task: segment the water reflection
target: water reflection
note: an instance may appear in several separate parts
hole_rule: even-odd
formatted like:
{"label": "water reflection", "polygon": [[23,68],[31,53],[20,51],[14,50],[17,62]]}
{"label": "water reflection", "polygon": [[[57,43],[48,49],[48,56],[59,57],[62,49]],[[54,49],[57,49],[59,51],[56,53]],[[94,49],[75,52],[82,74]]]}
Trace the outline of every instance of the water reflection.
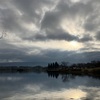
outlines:
{"label": "water reflection", "polygon": [[69,81],[69,79],[74,79],[75,77],[75,75],[69,74],[62,74],[64,73],[60,74],[57,72],[48,72],[47,75],[48,73],[48,77],[58,78],[61,74],[61,78],[63,82]]}
{"label": "water reflection", "polygon": [[0,100],[99,100],[100,96],[100,80],[91,77],[85,76],[77,76],[64,74],[52,73],[48,73],[48,75],[45,73],[38,74],[34,73],[26,73],[20,74],[18,73],[14,74],[16,73],[12,74],[0,74]]}
{"label": "water reflection", "polygon": [[[52,72],[47,72],[48,76],[48,77],[57,78],[60,76],[62,76],[62,81],[65,82],[70,80],[68,79],[73,79],[77,76],[81,76],[82,77],[87,76],[83,74],[84,75],[80,74],[75,75],[77,74],[68,74],[56,72],[54,72],[50,71]],[[100,79],[100,76],[87,75],[89,76],[87,77],[91,77],[96,79]]]}

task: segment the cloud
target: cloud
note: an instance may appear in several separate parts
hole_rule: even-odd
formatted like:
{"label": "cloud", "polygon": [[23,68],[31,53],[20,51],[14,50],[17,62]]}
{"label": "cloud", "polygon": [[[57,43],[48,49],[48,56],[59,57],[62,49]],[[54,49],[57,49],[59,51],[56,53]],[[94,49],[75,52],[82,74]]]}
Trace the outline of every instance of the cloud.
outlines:
{"label": "cloud", "polygon": [[[78,30],[79,30],[80,26],[84,29],[84,33],[85,32],[84,25],[86,25],[86,18],[93,12],[93,8],[91,4],[82,2],[74,3],[73,4],[70,0],[69,2],[63,0],[59,2],[58,3],[55,8],[54,10],[47,12],[45,14],[41,23],[41,28],[46,31],[45,32],[47,37],[50,36],[52,35],[55,38],[55,35],[58,35],[58,39],[63,36],[63,38],[61,39],[68,40],[68,41],[75,40],[80,42],[84,42],[93,41],[92,36],[87,35],[87,31],[86,34],[82,33],[78,33],[79,31]],[[77,31],[75,30],[73,31],[72,31],[75,26],[73,27],[72,23],[76,23],[77,27],[76,26]],[[43,39],[44,36],[38,35],[36,37]],[[65,30],[65,28],[63,29],[62,25],[64,26],[64,23],[66,28]],[[64,32],[68,34],[64,34],[63,35],[63,31],[66,31]],[[81,36],[84,35],[82,38],[79,38],[79,36]],[[61,24],[63,20],[65,20],[63,24],[62,24]],[[52,30],[54,32],[53,35],[52,34]],[[66,23],[69,23],[68,26]],[[76,33],[74,32],[76,31],[77,33]],[[70,27],[70,32],[69,30]],[[77,34],[78,36],[75,35]],[[78,22],[77,20],[78,18]],[[59,34],[60,32],[60,36]],[[70,22],[71,21],[73,22]],[[90,28],[90,25],[89,26]]]}
{"label": "cloud", "polygon": [[99,60],[100,56],[99,57],[100,53],[99,50],[97,53],[96,51],[90,52],[92,51],[88,52],[83,52],[77,53],[77,51],[62,51],[58,49],[59,50],[55,49],[57,50],[53,49],[47,49],[43,50],[39,48],[33,47],[35,48],[24,48],[26,47],[19,48],[13,47],[13,50],[10,46],[10,48],[4,49],[0,49],[0,61],[3,62],[21,62],[19,61],[24,62],[32,62],[36,64],[37,62],[37,64],[46,65],[51,62],[57,61],[60,62],[64,61],[72,63],[87,62],[88,60],[88,62],[95,59],[95,60]]}
{"label": "cloud", "polygon": [[[86,3],[79,1],[81,2],[74,3],[70,1],[69,2],[64,0],[56,2],[56,4],[54,1],[50,0],[51,1],[45,0],[28,0],[30,1],[24,0],[12,0],[12,2],[8,3],[6,0],[6,3],[2,1],[7,6],[5,9],[1,9],[1,17],[2,27],[6,30],[14,33],[24,39],[32,37],[33,34],[33,38],[35,33],[37,33],[39,33],[34,31],[34,27],[32,30],[29,30],[32,24],[33,25],[39,30],[39,32],[40,34],[42,31],[43,30],[46,34],[47,35],[46,37],[53,39],[53,38],[58,40],[59,40],[59,36],[64,37],[68,39],[65,40],[72,40],[75,38],[77,38],[75,34],[74,36],[74,32],[69,32],[68,29],[71,26],[69,21],[69,26],[67,27],[66,28],[67,31],[65,32],[65,30],[61,28],[61,23],[64,18],[68,22],[70,18],[73,22],[73,23],[77,23],[73,21],[77,19],[78,16],[80,20],[82,17],[85,22],[84,17],[84,16],[86,17],[87,16],[93,12],[93,8],[91,5],[91,3]],[[37,37],[41,37],[42,39],[45,38],[45,37],[39,34],[37,34],[36,38]],[[83,25],[81,21],[81,26]],[[41,27],[41,30],[38,29]],[[84,25],[86,24],[84,21]],[[67,35],[65,34],[64,33],[67,33]],[[49,8],[52,7],[52,9]],[[79,34],[81,35],[80,32]],[[53,33],[52,31],[53,29]],[[57,38],[58,36],[58,39]]]}
{"label": "cloud", "polygon": [[97,32],[96,36],[95,36],[97,40],[100,40],[100,32]]}
{"label": "cloud", "polygon": [[[100,37],[99,32],[100,24],[99,20],[100,18],[100,14],[99,10],[100,6],[100,0],[70,0],[18,0],[0,0],[0,32],[2,33],[3,30],[5,30],[7,34],[5,38],[4,36],[3,39],[0,39],[0,49],[1,53],[0,54],[3,57],[0,57],[1,61],[7,61],[6,58],[10,61],[30,61],[34,60],[35,61],[37,60],[41,62],[47,61],[47,62],[51,61],[56,60],[61,61],[60,57],[59,57],[55,55],[55,58],[54,60],[53,58],[54,56],[51,54],[54,54],[57,52],[57,55],[60,55],[63,60],[63,56],[66,55],[65,59],[66,58],[68,57],[69,61],[74,61],[78,62],[72,57],[76,56],[83,61],[88,61],[92,60],[92,54],[93,56],[93,60],[98,59],[98,52],[100,50],[99,46],[100,42],[99,43]],[[75,55],[69,57],[69,50],[72,54],[74,53]],[[84,54],[80,54],[76,53],[76,49],[78,53],[79,51],[84,52]],[[97,58],[95,57],[94,57],[93,53],[89,52],[94,51]],[[86,51],[88,52],[87,54],[90,54],[89,58],[86,54]],[[66,52],[62,52],[60,51],[65,51],[66,49]],[[52,55],[53,57],[48,56]],[[21,55],[21,57],[18,56]]]}
{"label": "cloud", "polygon": [[1,16],[2,14],[1,19],[1,24],[3,25],[1,25],[5,31],[6,30],[12,32],[14,32],[18,30],[22,30],[20,29],[22,28],[19,22],[19,17],[17,13],[16,13],[12,10],[7,9],[3,9],[2,11],[1,9]]}
{"label": "cloud", "polygon": [[100,12],[99,11],[100,5],[97,3],[100,3],[100,1],[98,0],[95,1],[95,2],[92,0],[91,0],[90,4],[92,7],[93,8],[91,13],[87,16],[86,21],[84,25],[85,29],[88,31],[89,31],[93,32],[98,31],[98,30],[100,26],[99,19],[100,19],[99,15],[100,17]]}
{"label": "cloud", "polygon": [[[60,1],[53,11],[46,13],[43,21],[46,21],[48,18],[51,22],[50,23],[52,22],[52,24],[54,20],[54,24],[57,19],[57,23],[59,19],[61,21],[63,18],[67,20],[68,19],[72,19],[74,23],[74,19],[75,21],[77,17],[81,17],[80,18],[82,17],[83,18],[90,14],[91,13],[93,9],[91,5],[92,4],[86,3],[88,4],[81,3],[83,2],[73,3],[69,1],[71,0],[64,1],[66,0],[61,0],[63,1]],[[45,22],[43,23],[46,23],[46,24],[45,27],[47,24],[48,23],[49,24],[49,22],[47,22],[47,23]]]}
{"label": "cloud", "polygon": [[93,37],[87,34],[85,35],[81,38],[80,37],[79,42],[88,42],[93,40]]}
{"label": "cloud", "polygon": [[36,24],[35,25],[36,27],[39,23],[42,17],[42,13],[43,11],[42,7],[49,6],[45,4],[50,3],[50,1],[32,0],[26,1],[28,0],[10,0],[9,2],[7,1],[3,2],[2,0],[2,5],[0,5],[4,7],[0,7],[0,15],[1,27],[5,30],[15,33],[20,36],[22,37],[23,36],[19,34],[24,34],[26,31],[26,33],[29,32],[28,29],[26,29],[25,25],[30,25],[30,23]]}
{"label": "cloud", "polygon": [[42,41],[49,40],[64,40],[68,41],[77,40],[78,38],[79,37],[75,36],[63,31],[64,30],[58,29],[56,30],[47,30],[46,33],[47,31],[46,35],[43,36],[42,34],[37,34],[33,37],[37,40],[44,40]]}

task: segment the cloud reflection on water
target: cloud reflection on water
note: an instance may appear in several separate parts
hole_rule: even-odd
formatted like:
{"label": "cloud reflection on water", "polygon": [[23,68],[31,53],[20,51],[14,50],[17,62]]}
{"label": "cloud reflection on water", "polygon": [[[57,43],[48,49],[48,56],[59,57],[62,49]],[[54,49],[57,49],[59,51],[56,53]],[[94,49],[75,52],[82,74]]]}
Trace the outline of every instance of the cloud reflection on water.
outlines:
{"label": "cloud reflection on water", "polygon": [[[41,92],[42,91],[38,92],[40,90],[36,89],[33,88],[33,89],[34,92],[29,93],[31,92],[27,93],[29,92],[27,92],[23,94],[24,93],[20,94],[17,94],[7,99],[10,100],[24,100],[22,99],[27,100],[36,100],[34,99],[39,100],[67,100],[65,99],[70,100],[68,99],[79,100],[81,98],[86,97],[86,93],[81,90],[77,89],[70,89],[66,90],[68,89],[63,89],[60,91],[46,91],[44,90]],[[37,90],[38,93],[35,94],[33,93],[37,91],[34,91],[34,90]],[[32,89],[28,88],[30,89],[27,91],[31,90],[32,90]]]}
{"label": "cloud reflection on water", "polygon": [[[77,76],[73,78],[69,77],[69,78],[66,82],[62,82],[61,78],[63,77],[61,76],[59,76],[58,79],[49,77],[45,74],[37,74],[33,73],[27,74],[15,74],[15,72],[12,76],[12,74],[8,74],[6,75],[4,74],[0,76],[0,100],[99,100],[100,96],[100,80],[85,76],[84,77],[78,76]],[[4,77],[4,81],[3,79]]]}

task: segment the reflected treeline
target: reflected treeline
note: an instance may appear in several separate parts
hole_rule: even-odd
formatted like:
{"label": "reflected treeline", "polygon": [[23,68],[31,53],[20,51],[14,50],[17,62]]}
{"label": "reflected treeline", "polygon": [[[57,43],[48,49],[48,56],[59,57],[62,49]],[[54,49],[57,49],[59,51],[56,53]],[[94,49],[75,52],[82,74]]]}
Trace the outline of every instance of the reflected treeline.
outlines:
{"label": "reflected treeline", "polygon": [[55,72],[47,72],[48,76],[49,77],[56,78],[57,79],[61,74],[61,78],[63,82],[70,81],[68,80],[75,77],[76,76],[69,74],[63,74]]}
{"label": "reflected treeline", "polygon": [[52,72],[48,72],[48,77],[58,78],[59,74],[60,73],[54,72],[56,73]]}
{"label": "reflected treeline", "polygon": [[[66,82],[72,79],[75,79],[76,76],[82,76],[80,77],[88,76],[84,74],[70,74],[66,73],[68,74],[65,73],[53,72],[52,72],[47,72],[48,76],[48,77],[55,78],[57,79],[60,75],[63,82]],[[100,79],[100,76],[96,75],[98,76],[94,75],[88,75],[89,76],[87,77],[97,78],[95,79]]]}
{"label": "reflected treeline", "polygon": [[[47,72],[48,76],[48,77],[57,78],[60,76],[61,76],[62,81],[65,82],[69,81],[71,79],[76,79],[74,78],[78,75],[71,74],[68,74],[56,72]],[[79,76],[80,76],[80,75],[79,74]],[[81,74],[81,76],[82,76],[82,75]]]}

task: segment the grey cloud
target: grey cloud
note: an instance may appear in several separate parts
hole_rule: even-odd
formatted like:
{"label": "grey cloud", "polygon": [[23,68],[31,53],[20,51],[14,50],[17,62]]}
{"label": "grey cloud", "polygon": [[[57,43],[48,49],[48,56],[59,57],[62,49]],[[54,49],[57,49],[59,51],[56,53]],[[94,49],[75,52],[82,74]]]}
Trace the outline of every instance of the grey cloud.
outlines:
{"label": "grey cloud", "polygon": [[[43,7],[45,7],[50,8],[53,4],[54,6],[54,2],[51,0],[10,0],[12,1],[7,2],[9,1],[4,1],[0,2],[3,4],[1,5],[0,6],[0,25],[2,28],[3,29],[8,31],[9,32],[14,33],[20,37],[22,38],[27,37],[28,37],[28,34],[34,34],[34,31],[33,33],[27,29],[23,26],[24,23],[28,24],[32,23],[36,25],[39,29],[40,25],[40,21],[42,17],[43,13]],[[5,7],[6,5],[6,8],[1,8],[4,7]],[[37,11],[40,13],[35,12]],[[23,15],[20,15],[21,14]]]}
{"label": "grey cloud", "polygon": [[100,40],[100,31],[98,32],[97,32],[96,36],[95,36],[97,40]]}
{"label": "grey cloud", "polygon": [[0,42],[0,62],[5,61],[3,62],[14,61],[22,61],[23,56],[27,54],[26,53],[27,49],[20,48],[11,44],[7,41],[2,39]]}
{"label": "grey cloud", "polygon": [[53,30],[51,31],[47,30],[49,31],[46,31],[46,36],[44,36],[40,34],[37,34],[33,37],[37,40],[63,40],[70,41],[79,39],[75,36],[65,32],[63,30],[59,29],[58,30],[54,30],[53,32]]}
{"label": "grey cloud", "polygon": [[[90,35],[85,35],[89,32],[87,31],[92,31],[89,34],[98,32],[95,37],[98,40],[100,40],[100,35],[98,31],[99,31],[100,24],[99,19],[100,12],[99,11],[100,6],[99,4],[100,0],[89,0],[89,2],[85,3],[81,2],[75,3],[70,2],[71,1],[69,0],[59,0],[58,4],[56,6],[54,0],[10,0],[8,4],[8,0],[4,1],[5,0],[0,0],[0,31],[2,31],[4,29],[10,32],[15,34],[15,36],[19,36],[23,41],[27,39],[28,40],[35,42],[35,41],[58,40],[62,40],[71,41],[73,40],[87,44],[88,41],[92,41],[93,43],[93,37]],[[32,47],[33,49],[37,49],[41,51],[41,54],[33,55],[31,55],[27,54],[27,51],[31,51],[27,48],[29,47],[21,48],[16,47],[18,46],[12,46],[10,42],[5,39],[1,41],[0,42],[0,60],[5,60],[10,59],[8,60],[18,59],[22,61],[35,61],[44,62],[55,61],[55,60],[59,61],[63,60],[64,61],[68,60],[69,62],[88,61],[96,59],[94,60],[99,60],[99,58],[100,52],[91,52],[79,53],[81,54],[71,51],[70,52],[66,51],[62,52],[58,50],[43,50],[43,52],[40,48]],[[80,35],[82,34],[79,35],[84,37],[80,38],[72,33],[66,32],[61,28],[61,21],[64,19],[68,20],[71,19],[71,20],[74,24],[74,20],[78,19],[77,18],[83,19],[83,22],[80,21],[80,24],[83,29],[85,29],[84,35]],[[22,22],[28,24],[32,22],[33,23],[40,29],[37,33],[32,31],[30,31],[23,26],[22,23]],[[43,12],[43,8],[46,7],[50,10],[45,13]],[[55,8],[53,9],[50,8],[55,5]],[[21,16],[18,12],[18,11],[23,14]],[[39,11],[38,13],[35,11]],[[69,2],[65,2],[68,1],[70,1]],[[41,32],[44,31],[44,33]],[[44,18],[43,16],[44,13]],[[41,30],[40,28],[41,25]],[[20,58],[19,56],[20,54]]]}
{"label": "grey cloud", "polygon": [[[14,62],[22,61],[26,61],[26,62],[32,59],[30,58],[33,57],[34,57],[34,61],[35,59],[34,55],[35,56],[36,56],[35,51],[33,55],[32,53],[30,56],[29,52],[38,50],[39,52],[41,49],[37,47],[25,47],[23,46],[19,47],[21,46],[16,46],[3,39],[1,40],[0,41],[0,62],[7,62],[12,61],[12,62],[16,61]],[[38,53],[37,57],[39,55]]]}
{"label": "grey cloud", "polygon": [[34,21],[34,17],[37,18],[35,17],[39,17],[35,12],[36,7],[35,9],[35,7],[40,5],[35,4],[37,5],[33,5],[35,0],[14,0],[14,3],[17,8],[23,15],[23,20],[27,21],[28,22],[33,22]]}
{"label": "grey cloud", "polygon": [[28,52],[25,52],[29,50],[22,51],[24,50],[22,49],[5,49],[7,50],[3,49],[0,49],[0,60],[3,61],[19,61],[17,60],[25,62],[31,62],[43,65],[45,65],[51,62],[57,61],[60,62],[64,61],[72,63],[87,62],[88,62],[95,59],[95,60],[99,60],[100,56],[99,57],[100,53],[100,52],[95,52],[97,51],[91,52],[76,53],[75,51],[62,51],[53,49],[49,50],[42,50],[40,49],[41,52],[37,54],[30,54],[30,55],[26,53]]}
{"label": "grey cloud", "polygon": [[70,41],[78,39],[77,38],[77,37],[73,35],[69,35],[71,34],[65,32],[64,34],[64,32],[62,33],[58,34],[60,33],[52,34],[48,34],[47,37],[48,38],[61,40],[65,40]]}
{"label": "grey cloud", "polygon": [[[71,35],[71,33],[63,34],[63,32],[60,32],[60,34],[57,33],[59,33],[58,30],[58,28],[61,29],[60,31],[62,31],[61,27],[60,24],[63,18],[64,19],[68,19],[66,20],[71,19],[74,23],[74,19],[76,19],[78,17],[82,18],[81,17],[84,19],[84,25],[81,21],[80,24],[84,29],[84,26],[88,25],[87,24],[86,19],[89,15],[90,14],[93,12],[93,8],[90,2],[86,3],[87,4],[80,2],[73,4],[70,2],[66,2],[63,0],[61,1],[60,1],[53,11],[48,11],[50,12],[45,13],[45,15],[41,23],[41,29],[42,29],[46,30],[46,37],[48,40],[48,37],[53,39],[54,37],[55,39],[55,35],[57,37],[56,35],[58,35],[58,36],[58,40],[60,36],[60,39],[69,40],[67,41],[74,40],[81,42],[85,42],[92,41],[93,39],[92,37],[88,35],[84,35],[80,40],[78,37],[78,36]],[[45,37],[41,35],[37,35],[36,37],[42,39],[46,38]],[[52,36],[52,30],[56,31],[53,34]],[[51,30],[51,33],[47,31],[48,30]],[[89,25],[89,27],[91,27],[90,23],[88,23]]]}
{"label": "grey cloud", "polygon": [[42,29],[46,28],[44,29],[49,28],[54,28],[55,27],[56,28],[59,24],[60,19],[59,16],[60,18],[59,14],[58,14],[55,12],[51,12],[53,11],[49,12],[46,12],[44,17],[41,23],[41,27]]}
{"label": "grey cloud", "polygon": [[93,40],[93,37],[88,34],[85,35],[77,41],[81,42],[88,42]]}
{"label": "grey cloud", "polygon": [[98,30],[100,26],[99,24],[100,24],[99,20],[100,18],[99,17],[100,13],[97,11],[99,13],[95,14],[97,13],[93,13],[93,15],[88,16],[88,17],[85,21],[84,28],[88,31],[94,31],[92,32],[98,31]]}
{"label": "grey cloud", "polygon": [[44,57],[48,57],[46,58],[47,60],[45,61],[50,62],[58,61],[59,62],[64,61],[72,63],[87,62],[91,61],[95,59],[95,60],[99,60],[100,56],[99,57],[100,53],[100,52],[95,52],[97,51],[91,52],[76,53],[75,51],[67,51],[53,50],[47,50],[43,52],[44,56]]}
{"label": "grey cloud", "polygon": [[[31,61],[29,62],[33,61],[34,62],[38,62],[38,59],[43,59],[41,57],[41,56],[34,54],[28,55],[30,54],[26,53],[29,52],[27,50],[23,50],[23,48],[20,49],[16,48],[13,49],[13,48],[9,49],[0,49],[0,62],[3,62],[1,61],[6,62],[11,62],[9,61],[14,62],[19,62],[17,61],[21,62],[19,61],[23,62],[27,62]],[[39,60],[39,61],[40,61],[41,60]],[[26,52],[26,51],[27,51],[27,52]]]}
{"label": "grey cloud", "polygon": [[93,37],[88,34],[82,36],[84,37],[80,38],[77,36],[72,35],[69,33],[68,33],[61,29],[53,29],[53,27],[51,31],[50,29],[48,30],[49,29],[45,30],[46,34],[40,34],[38,33],[33,36],[27,37],[22,39],[28,40],[31,41],[29,40],[36,41],[41,41],[54,40],[59,40],[72,41],[74,40],[80,42],[84,42],[82,43],[88,42],[93,40]]}
{"label": "grey cloud", "polygon": [[90,50],[96,51],[100,51],[100,49],[96,47],[93,47],[90,46],[80,49],[82,51],[92,51]]}
{"label": "grey cloud", "polygon": [[40,41],[43,42],[41,41],[55,40],[60,40],[71,41],[75,40],[75,41],[83,43],[87,43],[93,41],[93,37],[88,34],[83,35],[81,38],[78,36],[73,35],[64,31],[65,30],[59,29],[55,29],[57,30],[48,30],[44,31],[47,32],[42,34],[38,33],[34,33],[36,34],[33,36],[29,36],[21,38],[24,40],[32,41],[36,42],[34,41]]}
{"label": "grey cloud", "polygon": [[[39,23],[41,19],[41,17],[43,13],[42,8],[45,6],[49,8],[53,5],[56,4],[51,0],[18,0],[11,0],[13,1],[9,3],[15,7],[12,9],[7,6],[9,8],[5,9],[1,9],[0,11],[1,13],[0,15],[2,15],[1,19],[2,25],[3,28],[9,31],[9,30],[14,32],[15,34],[20,36],[20,37],[24,39],[28,38],[32,39],[28,36],[28,33],[33,34],[35,33],[33,31],[33,33],[24,28],[21,24],[22,24],[21,21],[24,22],[28,23],[32,22],[36,24],[37,27],[40,27],[41,25],[41,29],[45,30],[47,35],[45,36],[47,37],[37,34],[36,38],[39,39],[39,38],[43,40],[44,39],[45,41],[46,37],[48,39],[58,39],[62,40],[64,37],[64,40],[69,40],[67,41],[78,39],[76,36],[72,35],[69,33],[65,34],[60,27],[60,23],[63,18],[69,19],[71,17],[74,22],[73,18],[76,18],[76,16],[85,17],[92,13],[93,11],[93,7],[92,7],[90,2],[89,2],[85,4],[81,2],[76,3],[74,4],[70,2],[69,3],[64,1],[64,0],[58,2],[58,3],[55,8],[51,11],[46,12],[41,23]],[[92,24],[88,23],[90,21],[87,21],[87,24],[85,21],[84,27],[88,25],[90,28]],[[20,11],[23,15],[22,16],[18,15],[18,11],[17,13],[16,10]],[[87,40],[91,38],[89,38],[86,40],[86,37],[80,40],[81,41],[87,41]],[[42,13],[38,14],[36,13],[36,10],[40,11]],[[50,33],[50,31],[48,33],[48,30],[54,30],[52,31],[55,31]],[[59,33],[57,28],[59,28],[61,29]],[[34,35],[33,37],[32,41],[34,39]],[[30,35],[31,37],[33,36],[31,35]],[[87,26],[86,28],[88,28]],[[93,29],[92,27],[91,29]],[[41,33],[41,30],[40,31]],[[23,34],[25,35],[22,35]]]}
{"label": "grey cloud", "polygon": [[[9,61],[21,61],[21,59],[24,55],[24,52],[19,52],[19,50],[13,49],[0,49],[0,61],[8,62]],[[16,52],[16,53],[15,54],[15,52]],[[20,55],[20,56],[19,57],[19,55]]]}
{"label": "grey cloud", "polygon": [[91,52],[87,51],[89,52],[76,53],[72,54],[68,59],[69,60],[70,59],[69,63],[70,61],[76,63],[83,62],[81,63],[87,62],[94,61],[92,60],[97,60],[98,61],[100,57],[99,54],[100,56],[100,52],[98,51],[99,52],[95,51]]}
{"label": "grey cloud", "polygon": [[[23,20],[30,22],[35,22],[33,23],[38,24],[41,18],[43,11],[42,12],[43,8],[42,10],[43,7],[48,7],[48,9],[51,5],[52,4],[53,4],[52,0],[12,0],[15,2],[13,2],[17,8],[18,9],[22,12],[23,16]],[[37,15],[36,10],[40,12],[40,14],[38,14]]]}
{"label": "grey cloud", "polygon": [[30,41],[42,41],[55,40],[59,40],[72,41],[74,40],[80,42],[85,43],[93,41],[93,37],[89,35],[85,35],[81,38],[80,38],[77,36],[75,36],[66,32],[65,32],[62,30],[57,30],[52,32],[50,31],[51,32],[47,31],[46,30],[46,34],[42,34],[38,33],[33,36],[31,36],[23,37],[22,39]]}
{"label": "grey cloud", "polygon": [[[73,18],[79,15],[80,16],[83,17],[86,16],[87,14],[90,14],[92,12],[92,10],[93,9],[92,6],[89,3],[84,4],[84,3],[81,2],[75,3],[74,4],[70,2],[70,3],[66,3],[66,1],[63,0],[63,1],[60,1],[56,9],[58,9],[59,12],[62,13],[62,15],[66,15],[72,18]],[[63,2],[64,1],[64,2]]]}
{"label": "grey cloud", "polygon": [[13,8],[14,9],[7,8],[9,9],[0,9],[0,23],[1,21],[0,26],[2,30],[5,30],[5,32],[10,33],[8,32],[15,34],[19,36],[24,36],[21,34],[27,32],[27,31],[22,25],[21,21],[22,21],[20,16],[19,16],[18,12],[15,12],[17,11]]}
{"label": "grey cloud", "polygon": [[64,0],[61,0],[58,4],[54,10],[46,13],[45,14],[44,18],[42,22],[42,27],[45,27],[43,28],[51,26],[52,27],[56,26],[54,25],[58,26],[60,21],[64,18],[68,19],[73,18],[71,19],[75,18],[74,19],[78,16],[83,17],[85,17],[91,13],[93,9],[91,5],[82,3],[81,2],[74,4],[73,4],[70,6],[71,5]]}
{"label": "grey cloud", "polygon": [[100,7],[99,2],[100,4],[100,0],[94,0],[96,1],[92,0],[90,0],[92,1],[88,4],[92,6],[92,8],[93,8],[91,13],[89,14],[88,15],[86,19],[84,25],[84,29],[85,27],[86,31],[94,31],[92,32],[98,31],[98,30],[100,26],[100,21],[99,23],[100,16],[99,18],[100,14],[99,9]]}

